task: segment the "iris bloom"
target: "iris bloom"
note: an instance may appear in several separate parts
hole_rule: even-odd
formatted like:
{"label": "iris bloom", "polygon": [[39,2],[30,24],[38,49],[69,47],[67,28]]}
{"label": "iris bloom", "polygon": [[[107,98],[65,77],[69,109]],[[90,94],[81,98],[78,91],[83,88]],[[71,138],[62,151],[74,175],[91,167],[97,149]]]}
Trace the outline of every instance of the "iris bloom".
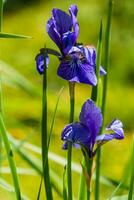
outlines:
{"label": "iris bloom", "polygon": [[116,119],[111,122],[109,126],[107,126],[106,131],[112,131],[112,133],[99,135],[100,128],[102,127],[103,117],[100,109],[95,105],[93,101],[89,99],[89,100],[86,101],[82,107],[82,109],[79,118],[79,120],[81,121],[72,123],[66,126],[65,127],[62,132],[62,136],[61,137],[64,142],[63,149],[67,149],[68,145],[68,141],[72,142],[73,146],[77,148],[80,147],[84,147],[87,151],[89,156],[91,157],[95,154],[94,147],[95,143],[99,144],[97,145],[101,145],[104,143],[113,139],[117,139],[119,140],[124,138],[123,124],[120,120]]}
{"label": "iris bloom", "polygon": [[[89,84],[95,86],[97,83],[96,74],[95,76],[96,60],[96,51],[94,47],[90,46],[84,46],[77,43],[77,39],[79,34],[79,27],[77,19],[77,15],[78,9],[76,5],[71,5],[69,8],[69,14],[59,9],[54,8],[52,11],[52,17],[48,20],[46,28],[47,32],[50,37],[58,47],[60,51],[60,53],[58,53],[58,51],[56,56],[60,59],[60,64],[58,70],[57,69],[57,74],[64,79],[71,82],[84,83]],[[45,58],[42,51],[36,58],[37,69],[41,75],[42,73],[43,75],[44,67],[48,65],[49,61],[48,54],[50,53],[46,51],[51,49],[44,49],[47,53]],[[100,67],[100,72],[102,75],[106,74],[106,73],[102,67]]]}

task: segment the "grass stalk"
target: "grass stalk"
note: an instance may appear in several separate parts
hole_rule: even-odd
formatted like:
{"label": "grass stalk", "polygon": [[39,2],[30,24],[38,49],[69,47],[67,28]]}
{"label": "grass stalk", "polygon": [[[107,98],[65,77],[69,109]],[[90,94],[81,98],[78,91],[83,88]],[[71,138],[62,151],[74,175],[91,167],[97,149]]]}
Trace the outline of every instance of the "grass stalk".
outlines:
{"label": "grass stalk", "polygon": [[3,0],[0,0],[0,33],[2,29],[3,14]]}
{"label": "grass stalk", "polygon": [[13,179],[16,196],[16,199],[19,200],[21,200],[21,196],[19,184],[17,172],[16,167],[13,156],[13,153],[11,148],[10,143],[8,139],[5,126],[3,120],[1,113],[0,116],[0,130],[1,134],[4,144],[7,155],[8,160],[11,171],[11,172]]}
{"label": "grass stalk", "polygon": [[48,155],[48,144],[47,127],[47,70],[46,66],[44,66],[43,83],[43,87],[42,104],[42,115],[41,132],[41,137],[42,153],[42,161],[43,175],[44,183],[45,187],[46,195],[47,200],[52,200],[53,198],[52,194],[52,190],[51,186],[49,170]]}
{"label": "grass stalk", "polygon": [[133,138],[133,143],[132,150],[131,163],[131,175],[130,184],[128,196],[128,200],[132,200],[134,197],[133,193],[134,195],[134,136]]}
{"label": "grass stalk", "polygon": [[[68,142],[68,146],[67,159],[67,182],[68,196],[68,200],[72,200],[72,172],[71,168],[72,154],[72,143],[70,142]],[[75,83],[73,82],[69,82],[69,86],[70,100],[70,112],[69,123],[72,123],[74,119],[74,113],[75,97]]]}
{"label": "grass stalk", "polygon": [[[104,53],[105,57],[104,58],[104,63],[105,69],[108,75],[104,76],[103,88],[102,101],[102,109],[101,107],[103,118],[103,125],[101,129],[100,134],[103,132],[103,128],[105,121],[105,116],[106,100],[107,92],[108,82],[108,78],[109,70],[108,72],[109,67],[109,63],[110,47],[110,40],[111,26],[112,18],[113,8],[114,0],[109,0],[107,23],[106,27],[105,40],[105,46]],[[95,200],[99,200],[99,195],[100,179],[100,164],[101,152],[101,148],[99,148],[97,152],[96,165],[96,173],[95,190]]]}

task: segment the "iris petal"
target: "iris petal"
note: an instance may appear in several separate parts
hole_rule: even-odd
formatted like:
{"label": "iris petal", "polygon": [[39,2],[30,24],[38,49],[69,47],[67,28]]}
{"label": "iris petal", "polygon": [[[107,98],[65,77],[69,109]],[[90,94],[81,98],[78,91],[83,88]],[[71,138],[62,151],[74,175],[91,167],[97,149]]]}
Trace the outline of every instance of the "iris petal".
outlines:
{"label": "iris petal", "polygon": [[73,47],[75,43],[77,38],[76,37],[75,33],[74,32],[70,32],[70,31],[66,33],[65,33],[62,38],[62,47],[64,54],[67,54],[72,47]]}
{"label": "iris petal", "polygon": [[77,16],[78,9],[76,5],[71,5],[69,9],[69,11],[71,15],[73,27],[76,40],[75,39],[75,43],[79,34],[79,27],[77,19],[76,15]]}
{"label": "iris petal", "polygon": [[89,99],[89,100],[86,101],[82,107],[82,108],[79,118],[80,118],[80,122],[87,127],[88,127],[89,130],[91,134],[92,142],[92,146],[94,145],[96,137],[99,132],[100,128],[102,125],[102,120],[103,120],[100,108],[96,107],[96,106],[93,101]]}
{"label": "iris petal", "polygon": [[81,144],[89,148],[91,141],[90,143],[91,137],[91,136],[88,129],[83,125],[80,123],[77,122],[70,124],[66,126],[65,127],[62,132],[62,136],[61,137],[63,141],[65,141],[64,145],[63,146],[64,149],[67,149],[67,143],[65,143],[69,141],[73,143],[74,147],[78,148],[80,144]]}
{"label": "iris petal", "polygon": [[58,32],[58,33],[63,34],[69,31],[71,31],[72,27],[72,21],[70,16],[65,12],[59,9],[54,8],[52,11],[53,17],[55,22],[55,26]]}
{"label": "iris petal", "polygon": [[106,129],[107,130],[111,130],[115,132],[111,134],[105,134],[97,136],[96,141],[109,141],[113,139],[118,139],[120,140],[124,138],[123,124],[122,123],[120,120],[116,119],[115,121],[114,119]]}
{"label": "iris petal", "polygon": [[78,56],[73,56],[61,61],[60,65],[57,72],[59,76],[66,80],[70,81],[71,82],[83,83],[92,85],[96,85],[97,84],[97,80],[96,77],[95,72],[92,66],[91,66],[87,63],[85,63],[78,58],[76,57]]}
{"label": "iris petal", "polygon": [[40,54],[37,55],[35,59],[36,61],[36,65],[37,71],[41,74],[45,73],[44,72],[44,67],[48,67],[49,61],[49,57],[46,53],[46,57],[45,54],[40,53]]}
{"label": "iris petal", "polygon": [[55,19],[50,18],[52,19],[48,20],[46,28],[46,30],[52,40],[56,43],[59,48],[61,48],[61,37],[59,33],[57,31],[55,27],[54,20]]}

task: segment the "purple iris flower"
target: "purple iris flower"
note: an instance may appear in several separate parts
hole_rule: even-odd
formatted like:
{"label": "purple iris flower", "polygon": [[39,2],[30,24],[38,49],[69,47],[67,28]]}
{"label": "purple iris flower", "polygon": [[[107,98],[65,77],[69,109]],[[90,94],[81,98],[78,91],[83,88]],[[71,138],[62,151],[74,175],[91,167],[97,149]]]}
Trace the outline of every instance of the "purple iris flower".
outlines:
{"label": "purple iris flower", "polygon": [[65,142],[63,146],[63,149],[67,149],[68,145],[68,141],[72,142],[73,146],[77,148],[80,147],[85,148],[88,152],[88,154],[91,158],[94,154],[94,146],[96,142],[100,145],[104,143],[113,139],[123,139],[124,137],[123,125],[121,121],[117,119],[113,120],[110,124],[106,129],[106,130],[111,131],[113,131],[113,133],[107,134],[98,135],[101,127],[102,127],[103,118],[102,115],[100,108],[97,107],[92,100],[90,100],[90,99],[86,101],[82,107],[82,109],[79,118],[80,122],[75,122],[68,125],[63,129],[61,138]]}
{"label": "purple iris flower", "polygon": [[72,5],[69,7],[69,11],[70,15],[63,11],[59,9],[55,8],[52,11],[52,17],[48,20],[46,30],[50,37],[56,44],[59,48],[61,52],[61,54],[65,55],[68,54],[69,51],[75,44],[76,43],[79,32],[79,26],[77,20],[77,15],[78,9],[76,5]]}
{"label": "purple iris flower", "polygon": [[[52,17],[48,20],[46,28],[47,32],[52,40],[53,40],[58,47],[60,51],[60,57],[58,52],[58,57],[60,61],[60,64],[57,71],[57,74],[64,79],[70,82],[73,82],[89,84],[94,86],[97,84],[97,80],[95,72],[96,64],[96,51],[94,47],[90,46],[88,46],[84,47],[84,46],[77,43],[77,39],[79,34],[79,27],[77,19],[77,15],[78,9],[76,5],[71,5],[69,8],[69,14],[59,9],[54,8],[52,11]],[[38,56],[36,57],[37,69],[38,69],[40,74],[44,73],[43,72],[43,67],[42,63],[44,63],[44,57],[39,54],[39,59]],[[101,76],[106,74],[105,70],[101,67],[100,68],[100,72]],[[49,52],[46,56],[46,65],[47,67],[49,61],[48,56]],[[40,69],[40,65],[41,67],[42,65],[41,70]]]}

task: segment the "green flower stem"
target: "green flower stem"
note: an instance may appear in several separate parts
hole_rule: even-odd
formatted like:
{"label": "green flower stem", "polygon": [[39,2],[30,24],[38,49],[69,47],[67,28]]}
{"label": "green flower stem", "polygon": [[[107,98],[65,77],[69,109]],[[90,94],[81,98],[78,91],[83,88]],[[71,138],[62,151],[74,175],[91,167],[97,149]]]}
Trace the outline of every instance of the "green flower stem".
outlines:
{"label": "green flower stem", "polygon": [[3,14],[3,0],[0,0],[0,33],[2,29]]}
{"label": "green flower stem", "polygon": [[88,181],[87,194],[87,200],[90,200],[91,195],[90,197],[91,192],[90,189],[91,180],[92,172],[93,158],[89,158],[88,160],[87,167],[88,176],[89,180]]}
{"label": "green flower stem", "polygon": [[[80,178],[79,190],[78,199],[79,200],[83,199],[84,200],[86,195],[85,192],[86,194],[86,185],[85,178],[83,173],[81,173]],[[85,159],[83,158],[82,162],[82,166],[83,166],[87,165],[85,163]]]}
{"label": "green flower stem", "polygon": [[92,88],[91,99],[96,102],[97,102],[98,94],[98,87],[99,83],[100,71],[101,59],[102,45],[102,22],[101,20],[100,29],[99,36],[97,46],[97,51],[96,66],[96,75],[98,83],[95,87]]}
{"label": "green flower stem", "polygon": [[[70,142],[68,142],[68,146],[67,159],[67,180],[68,196],[68,200],[72,200],[72,174],[71,169],[72,153],[72,143]],[[74,119],[74,113],[75,97],[75,83],[73,82],[69,82],[69,86],[70,100],[70,114],[69,123],[72,123]]]}
{"label": "green flower stem", "polygon": [[8,160],[10,167],[11,173],[13,178],[14,186],[16,194],[16,198],[17,200],[21,200],[21,196],[19,184],[17,173],[16,167],[13,156],[13,153],[8,139],[5,126],[3,120],[1,113],[0,115],[0,130],[1,134],[4,144],[7,155]]}
{"label": "green flower stem", "polygon": [[[103,120],[103,124],[101,129],[100,134],[102,134],[105,121],[105,115],[106,101],[107,91],[108,75],[109,63],[110,47],[110,41],[111,25],[113,9],[114,0],[113,2],[113,0],[109,0],[108,16],[107,21],[106,31],[105,38],[105,50],[104,54],[105,52],[104,63],[105,69],[107,73],[106,77],[105,75],[104,78],[103,86],[102,103],[102,110]],[[99,185],[100,179],[100,164],[101,152],[101,148],[99,148],[97,152],[96,165],[96,174],[95,191],[95,200],[99,200],[99,187],[100,183]]]}
{"label": "green flower stem", "polygon": [[42,127],[41,136],[42,154],[42,163],[43,173],[44,183],[45,187],[46,195],[47,200],[51,200],[53,199],[52,192],[51,184],[50,179],[49,169],[48,156],[48,152],[47,148],[48,144],[47,129],[47,68],[45,67],[44,66],[43,83],[43,90],[42,107],[42,125],[41,123]]}
{"label": "green flower stem", "polygon": [[104,63],[105,69],[107,73],[106,77],[105,75],[104,77],[103,88],[102,103],[102,107],[103,121],[103,125],[105,121],[105,114],[106,102],[107,92],[108,82],[109,68],[109,64],[110,48],[110,42],[111,28],[112,16],[113,10],[114,0],[109,0],[109,4],[108,13],[107,23],[105,37],[105,41],[104,56]]}
{"label": "green flower stem", "polygon": [[131,175],[130,184],[128,196],[128,200],[132,200],[134,197],[133,193],[134,195],[134,136],[133,138],[133,143],[132,150],[131,163]]}

